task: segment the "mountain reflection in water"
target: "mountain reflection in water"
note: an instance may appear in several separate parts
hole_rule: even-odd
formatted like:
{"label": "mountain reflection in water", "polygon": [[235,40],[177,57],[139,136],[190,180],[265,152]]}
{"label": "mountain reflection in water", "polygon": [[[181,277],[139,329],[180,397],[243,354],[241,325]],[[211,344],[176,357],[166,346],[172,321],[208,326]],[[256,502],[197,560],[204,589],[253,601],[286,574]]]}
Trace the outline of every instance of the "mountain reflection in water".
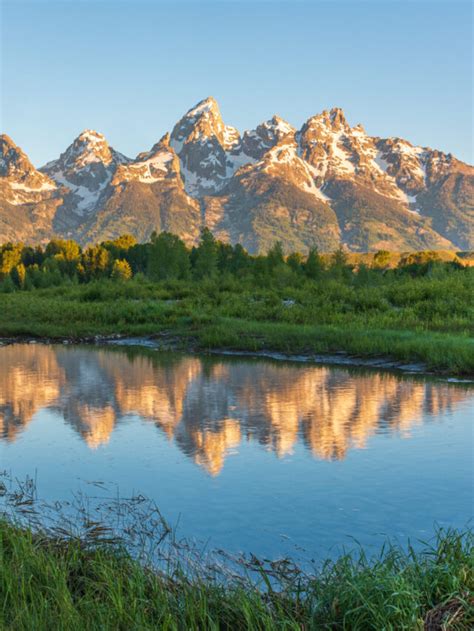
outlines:
{"label": "mountain reflection in water", "polygon": [[220,359],[151,352],[145,354],[113,349],[16,344],[0,348],[0,432],[3,440],[14,441],[28,426],[37,412],[46,408],[58,412],[93,450],[108,442],[116,427],[127,417],[136,415],[153,424],[178,445],[180,449],[214,477],[222,470],[227,455],[244,441],[255,441],[280,457],[290,453],[299,441],[318,459],[342,460],[350,449],[364,449],[369,438],[377,433],[396,433],[407,437],[411,427],[424,421],[426,415],[435,415],[450,410],[470,395],[467,390],[446,384],[376,372],[367,373],[317,366],[238,359]]}

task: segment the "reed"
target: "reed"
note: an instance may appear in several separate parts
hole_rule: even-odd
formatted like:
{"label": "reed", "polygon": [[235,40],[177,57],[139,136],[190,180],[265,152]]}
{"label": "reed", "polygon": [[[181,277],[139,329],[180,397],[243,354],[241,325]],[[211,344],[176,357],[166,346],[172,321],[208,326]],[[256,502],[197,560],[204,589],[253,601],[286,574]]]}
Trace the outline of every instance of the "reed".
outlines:
{"label": "reed", "polygon": [[437,529],[433,538],[416,546],[387,543],[376,557],[369,557],[359,548],[333,559],[303,568],[289,559],[265,561],[253,557],[206,556],[185,542],[176,540],[157,508],[143,497],[104,499],[95,506],[77,499],[72,512],[70,502],[63,505],[39,502],[32,480],[13,487],[1,482],[2,516],[0,520],[0,628],[13,631],[86,630],[220,630],[275,629],[296,630],[347,629],[365,631],[388,629],[468,631],[474,627],[474,533],[470,527],[463,531]]}

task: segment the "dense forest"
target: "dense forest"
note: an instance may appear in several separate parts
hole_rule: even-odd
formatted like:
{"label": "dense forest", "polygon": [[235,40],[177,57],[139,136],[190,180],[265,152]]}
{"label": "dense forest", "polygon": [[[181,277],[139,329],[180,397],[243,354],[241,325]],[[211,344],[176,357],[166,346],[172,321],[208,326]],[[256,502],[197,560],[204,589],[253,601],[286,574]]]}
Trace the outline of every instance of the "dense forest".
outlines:
{"label": "dense forest", "polygon": [[53,239],[44,247],[33,247],[18,243],[7,243],[0,247],[0,290],[4,292],[45,288],[68,283],[86,283],[108,278],[120,281],[125,281],[138,276],[152,281],[181,280],[186,281],[232,277],[265,286],[277,279],[278,284],[300,282],[306,279],[317,281],[335,279],[344,283],[369,284],[385,274],[419,276],[445,274],[466,267],[463,259],[453,254],[448,260],[436,251],[397,254],[382,250],[368,255],[351,255],[341,248],[331,254],[319,254],[315,248],[305,256],[296,252],[285,257],[281,242],[276,242],[266,255],[251,256],[239,243],[235,246],[216,240],[208,229],[203,229],[198,247],[188,248],[178,236],[165,232],[154,234],[149,243],[138,243],[130,234],[83,249],[73,240]]}

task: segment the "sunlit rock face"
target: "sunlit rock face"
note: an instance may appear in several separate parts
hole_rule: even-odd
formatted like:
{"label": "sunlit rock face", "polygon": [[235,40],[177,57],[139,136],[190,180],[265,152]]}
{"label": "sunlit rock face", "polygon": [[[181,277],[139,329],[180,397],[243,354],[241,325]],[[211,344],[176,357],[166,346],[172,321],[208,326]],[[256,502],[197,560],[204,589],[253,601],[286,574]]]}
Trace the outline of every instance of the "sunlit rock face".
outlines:
{"label": "sunlit rock face", "polygon": [[55,217],[55,229],[67,236],[73,237],[83,224],[89,220],[95,213],[99,205],[107,198],[112,178],[118,166],[128,162],[128,158],[111,148],[103,135],[93,130],[87,129],[77,136],[71,145],[61,154],[59,158],[48,163],[40,170],[53,180],[61,191],[62,200]]}
{"label": "sunlit rock face", "polygon": [[340,107],[313,115],[298,129],[277,115],[242,133],[224,122],[217,101],[210,96],[196,104],[151,148],[130,159],[112,148],[101,133],[86,128],[59,157],[37,170],[7,135],[0,136],[0,243],[7,240],[43,242],[54,235],[66,236],[87,244],[114,238],[127,231],[140,240],[148,240],[152,232],[166,230],[176,233],[190,246],[198,241],[201,227],[208,226],[219,239],[244,245],[250,252],[263,252],[280,239],[286,250],[306,251],[315,245],[322,251],[334,250],[340,244],[353,251],[447,249],[474,249],[474,168],[439,150],[413,145],[403,138],[370,136],[361,124],[351,125]]}
{"label": "sunlit rock face", "polygon": [[302,444],[317,458],[327,460],[343,459],[351,449],[364,449],[373,435],[390,433],[409,438],[412,428],[424,422],[427,415],[433,415],[452,410],[468,396],[465,390],[444,384],[401,378],[392,374],[374,373],[352,374],[344,370],[266,362],[205,360],[196,357],[127,355],[119,351],[76,349],[38,345],[13,345],[0,348],[0,428],[2,440],[13,441],[32,423],[37,412],[47,408],[60,416],[92,450],[108,443],[116,427],[125,419],[153,424],[180,448],[184,454],[214,477],[221,472],[229,455],[237,452],[244,441],[256,442],[279,458],[289,456],[298,444]]}
{"label": "sunlit rock face", "polygon": [[19,241],[41,242],[54,234],[54,222],[59,207],[62,203],[62,196],[55,182],[45,174],[35,169],[24,152],[13,141],[9,136],[3,133],[0,137],[0,242]]}

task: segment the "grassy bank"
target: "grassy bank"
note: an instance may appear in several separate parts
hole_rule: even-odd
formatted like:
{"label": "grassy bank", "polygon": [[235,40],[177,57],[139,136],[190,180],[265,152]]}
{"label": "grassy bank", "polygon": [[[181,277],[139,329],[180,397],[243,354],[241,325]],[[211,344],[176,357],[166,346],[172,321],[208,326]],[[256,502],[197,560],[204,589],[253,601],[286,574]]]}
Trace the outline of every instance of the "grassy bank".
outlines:
{"label": "grassy bank", "polygon": [[474,375],[473,301],[474,289],[474,270],[463,270],[446,273],[442,269],[439,275],[413,278],[407,275],[386,277],[378,274],[368,283],[348,283],[327,279],[322,282],[290,278],[274,279],[269,287],[256,284],[253,280],[228,277],[198,281],[184,280],[152,282],[140,276],[124,283],[104,280],[81,284],[69,282],[56,287],[0,294],[0,336],[22,335],[53,338],[77,338],[116,334],[133,335],[156,335],[164,332],[177,339],[183,348],[257,351],[270,350],[288,353],[331,353],[342,351],[365,358],[382,356],[402,362],[422,362],[429,369],[456,375]]}
{"label": "grassy bank", "polygon": [[369,560],[363,556],[348,555],[323,565],[315,575],[307,575],[295,568],[290,571],[260,568],[256,573],[257,582],[245,578],[224,581],[217,575],[213,578],[206,574],[190,576],[175,569],[172,573],[158,573],[135,562],[124,551],[113,545],[92,549],[77,541],[68,542],[41,536],[0,521],[0,621],[2,629],[20,631],[65,630],[200,629],[288,629],[359,629],[364,631],[390,629],[466,630],[474,626],[474,566],[472,533],[440,532],[434,544],[417,553],[411,550],[407,553],[396,547],[387,547],[378,559]]}

